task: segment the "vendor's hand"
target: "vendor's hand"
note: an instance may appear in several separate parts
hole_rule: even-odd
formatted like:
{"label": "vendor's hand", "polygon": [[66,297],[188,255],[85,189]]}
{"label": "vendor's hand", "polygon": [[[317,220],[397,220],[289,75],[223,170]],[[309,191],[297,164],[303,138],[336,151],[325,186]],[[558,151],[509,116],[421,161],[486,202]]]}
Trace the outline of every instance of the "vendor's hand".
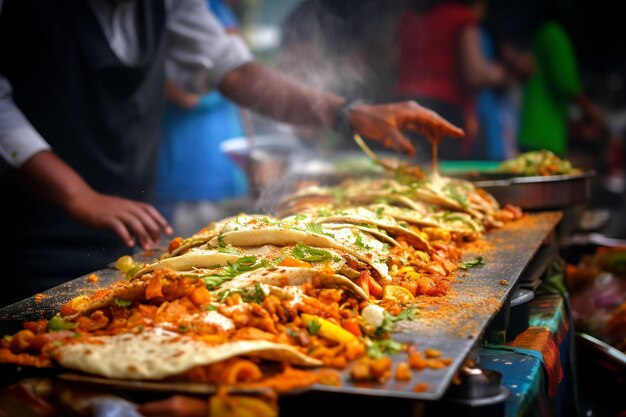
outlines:
{"label": "vendor's hand", "polygon": [[418,132],[425,136],[430,142],[439,142],[444,135],[460,138],[464,136],[463,130],[453,125],[434,112],[412,101],[380,105],[359,105],[354,107],[350,114],[350,125],[358,133],[367,138],[383,142],[385,146],[401,151],[406,152],[411,155],[415,154],[415,149],[408,138],[401,133],[402,129]]}
{"label": "vendor's hand", "polygon": [[70,216],[85,226],[114,231],[127,246],[132,247],[135,243],[135,239],[144,250],[152,249],[154,245],[160,241],[161,232],[172,234],[172,229],[168,223],[154,207],[146,203],[98,193],[92,190],[88,190],[76,196],[66,203],[66,209]]}

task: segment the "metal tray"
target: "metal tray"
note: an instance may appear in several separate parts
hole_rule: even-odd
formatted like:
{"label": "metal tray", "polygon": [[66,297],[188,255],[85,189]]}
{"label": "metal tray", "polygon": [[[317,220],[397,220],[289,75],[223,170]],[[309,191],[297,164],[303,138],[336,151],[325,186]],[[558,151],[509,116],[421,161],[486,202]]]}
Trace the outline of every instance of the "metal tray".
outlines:
{"label": "metal tray", "polygon": [[[349,379],[349,371],[344,371],[342,375],[342,385],[338,387],[315,385],[312,391],[429,400],[437,400],[444,394],[451,380],[497,312],[509,298],[516,283],[545,240],[561,220],[561,212],[545,212],[529,215],[500,229],[489,232],[481,245],[469,245],[464,252],[464,260],[470,260],[482,255],[486,265],[459,273],[450,293],[444,297],[419,297],[420,317],[413,322],[402,322],[394,336],[397,341],[414,345],[419,349],[432,348],[442,351],[442,356],[453,359],[451,365],[441,370],[414,371],[410,381],[403,382],[392,379],[383,384],[354,384]],[[33,297],[7,307],[0,309],[0,334],[14,333],[24,321],[51,317],[65,301],[77,295],[96,290],[124,277],[112,268],[95,272],[101,279],[96,283],[90,283],[85,276],[46,291],[44,299],[37,301]],[[154,383],[141,384],[133,382],[133,388],[154,391]],[[418,383],[428,383],[427,392],[413,392],[412,388]],[[106,379],[89,377],[85,382],[89,382],[107,385]],[[405,352],[393,356],[394,363],[407,360]],[[189,385],[192,394],[198,393],[198,387]],[[175,390],[185,392],[185,384],[180,384]],[[110,387],[118,386],[115,381],[111,381]]]}
{"label": "metal tray", "polygon": [[494,173],[464,174],[459,176],[472,181],[475,185],[484,189],[490,193],[502,204],[508,203],[519,206],[526,210],[545,210],[562,209],[582,203],[586,203],[589,197],[591,188],[591,178],[595,175],[594,171],[588,171],[580,174],[520,177],[509,174]]}

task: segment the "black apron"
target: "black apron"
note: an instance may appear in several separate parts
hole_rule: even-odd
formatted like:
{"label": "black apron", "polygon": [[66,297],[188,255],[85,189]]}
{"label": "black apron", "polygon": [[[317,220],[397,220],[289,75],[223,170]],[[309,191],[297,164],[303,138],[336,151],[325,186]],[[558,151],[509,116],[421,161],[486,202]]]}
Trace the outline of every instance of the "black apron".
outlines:
{"label": "black apron", "polygon": [[[137,0],[137,22],[141,53],[139,61],[134,67],[122,63],[111,49],[96,17],[85,0],[5,0],[0,16],[0,71],[11,83],[15,103],[58,155],[81,175],[91,187],[100,192],[137,200],[148,200],[152,193],[164,97],[164,47],[165,13],[163,0]],[[113,232],[95,230],[78,225],[59,209],[28,193],[7,175],[0,178],[0,234],[0,306],[29,296],[63,282],[103,267],[129,251]]]}

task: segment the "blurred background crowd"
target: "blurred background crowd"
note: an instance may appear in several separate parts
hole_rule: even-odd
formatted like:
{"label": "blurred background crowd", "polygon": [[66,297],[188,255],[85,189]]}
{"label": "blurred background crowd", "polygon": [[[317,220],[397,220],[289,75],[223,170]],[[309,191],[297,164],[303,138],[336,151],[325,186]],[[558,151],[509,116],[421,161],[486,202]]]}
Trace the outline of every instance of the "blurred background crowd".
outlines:
{"label": "blurred background crowd", "polygon": [[[577,0],[497,0],[210,0],[209,7],[233,36],[241,36],[258,59],[317,89],[373,103],[410,98],[434,110],[467,131],[465,140],[445,139],[439,155],[446,160],[501,161],[530,150],[547,149],[585,169],[593,169],[597,172],[591,206],[621,208],[624,185],[623,140],[626,130],[625,44],[620,42],[621,17],[626,11],[626,5],[620,2]],[[197,229],[192,218],[218,217],[224,213],[215,208],[214,202],[248,195],[245,174],[223,152],[224,142],[235,137],[260,140],[267,136],[291,137],[307,146],[353,149],[352,141],[329,132],[295,129],[238,109],[215,93],[202,97],[191,97],[170,84],[158,189],[159,207],[173,222],[177,232],[184,235]],[[416,162],[429,163],[430,145],[422,138],[414,138],[419,147]],[[208,164],[220,171],[220,176],[203,175]],[[618,235],[626,227],[617,224]]]}

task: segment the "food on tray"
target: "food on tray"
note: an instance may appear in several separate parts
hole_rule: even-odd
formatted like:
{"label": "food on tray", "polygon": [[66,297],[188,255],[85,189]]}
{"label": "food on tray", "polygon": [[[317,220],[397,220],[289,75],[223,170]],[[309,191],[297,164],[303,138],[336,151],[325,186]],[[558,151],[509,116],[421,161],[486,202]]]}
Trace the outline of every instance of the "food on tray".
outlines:
{"label": "food on tray", "polygon": [[[271,387],[280,392],[310,385],[316,382],[337,384],[341,381],[316,368],[349,368],[355,381],[383,381],[394,376],[406,382],[417,369],[439,369],[450,363],[450,359],[427,356],[414,366],[419,352],[390,338],[396,322],[419,319],[419,312],[411,305],[419,298],[446,295],[461,263],[461,248],[464,242],[478,239],[484,231],[520,216],[520,210],[510,207],[501,208],[491,196],[465,181],[444,178],[401,175],[397,178],[351,181],[333,187],[309,185],[278,202],[278,216],[240,214],[212,224],[187,239],[174,238],[165,257],[144,266],[125,256],[116,265],[127,277],[105,289],[76,297],[65,304],[54,318],[24,323],[24,329],[0,341],[0,362],[40,366],[59,366],[106,378],[137,380],[197,381],[237,387]],[[392,373],[392,362],[386,355],[406,351],[406,362]]]}
{"label": "food on tray", "polygon": [[546,150],[532,151],[524,153],[515,158],[504,161],[500,164],[497,170],[498,172],[507,173],[525,176],[544,176],[553,175],[576,174],[581,174],[581,170],[572,166],[571,162],[560,158],[550,151]]}
{"label": "food on tray", "polygon": [[595,253],[583,256],[577,265],[567,264],[566,277],[572,293],[572,311],[577,329],[605,341],[626,353],[626,248],[609,248],[599,247]]}

